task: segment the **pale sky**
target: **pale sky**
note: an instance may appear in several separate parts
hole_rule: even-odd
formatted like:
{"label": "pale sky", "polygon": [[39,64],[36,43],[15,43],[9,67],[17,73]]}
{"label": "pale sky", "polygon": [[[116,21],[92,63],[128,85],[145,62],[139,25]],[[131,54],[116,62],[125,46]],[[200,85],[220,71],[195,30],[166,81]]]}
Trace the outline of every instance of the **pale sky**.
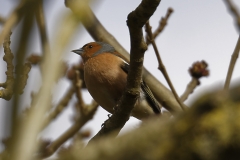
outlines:
{"label": "pale sky", "polygon": [[[209,64],[210,76],[201,80],[201,84],[189,98],[185,104],[189,105],[200,95],[214,87],[221,89],[223,86],[232,53],[236,44],[238,37],[238,33],[234,23],[234,19],[229,13],[223,1],[219,0],[162,0],[157,10],[150,20],[150,23],[154,31],[157,26],[162,16],[165,16],[168,7],[173,7],[174,11],[169,20],[167,26],[164,31],[156,40],[162,59],[168,72],[173,84],[179,95],[183,93],[187,85],[191,78],[188,73],[188,69],[194,61],[204,60]],[[127,15],[142,1],[138,0],[133,1],[125,0],[120,1],[106,0],[102,0],[92,5],[94,12],[106,29],[129,51],[130,47],[129,32],[126,23]],[[49,39],[53,41],[56,28],[62,19],[63,14],[71,11],[64,6],[64,0],[51,0],[45,5]],[[71,125],[70,118],[72,114],[72,106],[76,100],[74,97],[68,109],[51,125],[44,131],[44,137],[53,139],[59,136]],[[75,37],[64,57],[65,61],[70,65],[78,62],[80,58],[77,54],[69,52],[73,49],[79,48],[89,42],[94,41],[88,34],[83,27],[79,27],[79,31],[77,32]],[[149,48],[145,55],[144,66],[160,80],[160,81],[167,86],[167,84],[159,70],[157,70],[158,64],[155,55],[151,46]],[[94,136],[99,130],[101,125],[107,118],[107,112],[99,108],[93,120],[87,123],[83,129],[90,129]],[[16,5],[16,1],[12,0],[0,0],[0,15],[7,17],[11,12],[12,8]],[[62,89],[58,90],[59,94],[54,97],[54,102],[57,103],[69,85],[66,81],[66,79],[62,79],[58,84]],[[4,61],[2,61],[3,51],[1,47],[0,62],[0,82],[4,82],[6,66]],[[232,82],[239,85],[240,75],[240,64],[238,61],[233,74]],[[125,131],[136,128],[140,122],[132,117],[123,130]],[[34,83],[40,79],[38,69],[33,68],[31,71],[31,78],[28,83]],[[36,43],[28,53],[41,53],[39,38],[35,38]],[[0,121],[3,122],[4,116],[3,108],[9,107],[4,100],[0,99]],[[1,122],[0,125],[0,139],[6,136],[7,131],[4,131],[4,127]],[[88,104],[91,100],[91,96],[84,90],[84,98]],[[237,5],[240,13],[240,1],[234,0],[235,4]],[[26,92],[25,96],[30,99],[30,92]],[[31,102],[27,100],[25,106]],[[33,90],[37,91],[38,87]]]}

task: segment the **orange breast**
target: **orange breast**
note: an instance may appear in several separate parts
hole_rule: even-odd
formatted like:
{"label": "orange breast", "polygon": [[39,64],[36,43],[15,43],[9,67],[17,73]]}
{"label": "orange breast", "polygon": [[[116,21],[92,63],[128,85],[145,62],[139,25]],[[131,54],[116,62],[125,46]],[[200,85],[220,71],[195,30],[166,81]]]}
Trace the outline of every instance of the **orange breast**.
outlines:
{"label": "orange breast", "polygon": [[100,54],[87,60],[84,65],[84,72],[85,82],[89,92],[92,96],[103,108],[112,113],[113,112],[113,108],[117,102],[120,98],[124,90],[126,83],[127,79],[127,75],[121,68],[121,64],[123,63],[122,59],[116,56],[109,53],[103,53],[105,54]]}

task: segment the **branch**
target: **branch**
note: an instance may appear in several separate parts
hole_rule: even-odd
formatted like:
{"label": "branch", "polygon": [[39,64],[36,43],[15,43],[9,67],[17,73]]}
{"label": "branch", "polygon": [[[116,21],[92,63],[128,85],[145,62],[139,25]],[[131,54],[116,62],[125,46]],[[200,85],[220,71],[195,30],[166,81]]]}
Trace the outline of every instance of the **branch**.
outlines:
{"label": "branch", "polygon": [[[88,32],[92,37],[95,41],[103,41],[110,44],[120,53],[127,59],[129,60],[129,54],[116,40],[102,25],[96,17],[91,10],[88,5],[82,5],[82,1],[70,0],[65,0],[66,7],[69,7],[73,12],[81,21]],[[145,69],[143,71],[143,79],[147,84],[151,90],[157,100],[167,109],[173,113],[181,112],[181,108],[174,97],[171,91],[168,89],[161,83],[149,72]],[[81,12],[79,11],[84,11],[85,12]]]}
{"label": "branch", "polygon": [[225,0],[225,2],[228,8],[231,12],[235,19],[235,21],[238,26],[239,32],[240,30],[240,15],[237,9],[234,5],[231,0]]}
{"label": "branch", "polygon": [[[46,58],[42,62],[42,85],[37,95],[33,100],[33,108],[30,114],[24,122],[18,125],[19,129],[15,132],[13,132],[16,137],[14,138],[13,142],[13,149],[11,155],[13,155],[13,159],[22,160],[27,160],[32,159],[33,155],[36,151],[39,145],[38,141],[36,142],[37,137],[42,128],[44,116],[51,106],[51,90],[60,74],[63,67],[60,62],[65,49],[78,25],[78,24],[74,18],[69,16],[71,14],[67,14],[63,18],[62,24],[58,29],[56,38],[54,42],[53,47],[54,53],[53,51],[50,57],[50,53],[45,54]],[[36,4],[30,7],[35,11]],[[36,0],[32,1],[36,3]],[[63,25],[67,23],[69,25]],[[30,13],[27,15],[31,15]],[[21,147],[26,146],[28,147]]]}
{"label": "branch", "polygon": [[18,73],[21,74],[21,77],[18,83],[19,87],[17,93],[22,94],[24,91],[24,89],[27,83],[28,77],[28,75],[31,69],[31,65],[30,63],[26,63],[22,66],[23,70],[22,68],[22,73]]}
{"label": "branch", "polygon": [[0,24],[4,24],[6,20],[4,20],[6,19],[1,16],[0,17]]}
{"label": "branch", "polygon": [[[159,21],[159,25],[158,28],[154,31],[153,35],[153,39],[157,39],[155,38],[163,31],[167,24],[167,22],[169,18],[173,12],[173,9],[172,8],[168,8],[167,12],[165,16],[166,17],[162,17],[160,23]],[[148,46],[151,42],[148,37],[148,35],[146,35],[146,42]]]}
{"label": "branch", "polygon": [[194,92],[195,88],[199,85],[200,85],[200,83],[198,79],[196,78],[192,78],[190,82],[188,84],[186,89],[182,95],[181,95],[180,99],[183,103],[186,99],[187,101],[188,96]]}
{"label": "branch", "polygon": [[80,80],[80,74],[78,70],[75,70],[75,82],[76,94],[78,101],[78,105],[80,113],[84,114],[84,111],[87,109],[85,109],[86,107],[84,102],[82,98],[82,92],[81,94],[82,84],[82,80]]}
{"label": "branch", "polygon": [[192,67],[190,69],[189,67],[189,72],[192,78],[189,84],[188,84],[186,89],[182,96],[180,98],[183,103],[188,97],[192,92],[193,94],[194,89],[199,85],[200,85],[200,81],[199,81],[201,77],[205,77],[209,75],[209,70],[207,69],[208,65],[205,61],[200,61],[202,62],[197,62],[193,63]]}
{"label": "branch", "polygon": [[130,160],[134,159],[149,160],[157,160],[161,159],[166,160],[173,160],[177,159],[184,160],[215,160],[236,159],[240,159],[239,151],[240,135],[236,130],[240,130],[239,122],[240,120],[240,85],[227,95],[218,91],[205,95],[195,102],[192,107],[185,112],[168,121],[163,121],[162,117],[157,117],[151,120],[137,129],[127,134],[120,136],[117,138],[111,135],[105,138],[99,140],[93,143],[84,149],[76,149],[73,151],[70,150],[67,154],[61,156],[56,160],[63,160],[67,159],[76,160],[83,160],[87,159],[96,160],[102,159],[107,160]]}
{"label": "branch", "polygon": [[50,144],[45,150],[40,153],[39,157],[44,158],[51,156],[57,149],[69,139],[73,137],[90,119],[92,119],[97,109],[98,105],[94,100],[91,105],[87,106],[84,112],[84,114],[81,114],[80,118],[76,120],[74,124],[65,132],[59,137]]}
{"label": "branch", "polygon": [[3,25],[0,35],[0,44],[2,44],[3,40],[9,35],[13,26],[19,22],[24,14],[25,13],[29,12],[29,7],[36,6],[36,4],[43,0],[21,0],[21,1],[17,7],[16,5],[16,7],[10,15],[6,20]]}
{"label": "branch", "polygon": [[95,140],[104,135],[108,134],[113,131],[117,135],[128,120],[130,116],[132,109],[133,109],[137,99],[138,99],[140,94],[139,90],[142,79],[142,68],[143,64],[144,54],[147,48],[147,46],[143,39],[142,27],[155,11],[159,4],[161,0],[143,0],[139,6],[132,12],[128,16],[127,24],[129,28],[131,43],[130,63],[130,67],[129,72],[127,78],[127,83],[125,91],[119,102],[115,108],[113,115],[106,121],[100,131],[92,138],[90,142]]}
{"label": "branch", "polygon": [[46,58],[45,57],[44,55],[47,53],[50,53],[50,48],[48,39],[46,26],[45,21],[43,10],[43,1],[42,4],[41,2],[36,10],[36,18],[40,33],[41,37],[42,50],[43,54],[42,55],[42,59]]}
{"label": "branch", "polygon": [[13,53],[11,51],[10,46],[11,42],[10,40],[11,32],[8,37],[7,36],[3,44],[4,50],[5,55],[4,55],[3,59],[7,64],[7,71],[5,73],[7,77],[6,82],[4,83],[0,83],[0,87],[4,87],[5,89],[0,90],[0,98],[7,99],[5,100],[10,100],[13,94],[14,78],[14,73],[13,75],[14,69],[14,67],[12,62],[14,57]]}
{"label": "branch", "polygon": [[146,31],[148,34],[149,39],[152,44],[158,61],[159,65],[158,69],[161,71],[165,78],[168,84],[172,91],[174,96],[181,107],[183,111],[184,110],[186,109],[186,108],[182,102],[181,102],[179,97],[176,92],[174,87],[169,77],[165,67],[161,59],[158,49],[154,40],[153,36],[149,22],[147,22],[146,25]]}
{"label": "branch", "polygon": [[64,97],[62,97],[60,102],[59,103],[51,113],[49,113],[49,115],[45,119],[43,124],[43,128],[44,128],[58,116],[67,106],[72,97],[73,93],[74,95],[75,90],[75,86],[73,84],[68,90],[66,94],[65,93]]}
{"label": "branch", "polygon": [[239,55],[240,47],[240,34],[239,37],[233,53],[231,59],[229,66],[228,71],[225,82],[224,86],[224,90],[227,91],[229,88],[230,83],[233,71],[237,60]]}

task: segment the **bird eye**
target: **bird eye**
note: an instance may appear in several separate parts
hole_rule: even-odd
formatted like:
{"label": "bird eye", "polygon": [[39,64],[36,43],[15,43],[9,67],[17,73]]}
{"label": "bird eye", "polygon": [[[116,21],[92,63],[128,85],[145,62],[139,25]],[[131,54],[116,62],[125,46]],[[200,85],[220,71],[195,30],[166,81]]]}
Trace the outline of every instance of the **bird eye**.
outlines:
{"label": "bird eye", "polygon": [[89,45],[88,48],[93,48],[93,46],[91,45]]}

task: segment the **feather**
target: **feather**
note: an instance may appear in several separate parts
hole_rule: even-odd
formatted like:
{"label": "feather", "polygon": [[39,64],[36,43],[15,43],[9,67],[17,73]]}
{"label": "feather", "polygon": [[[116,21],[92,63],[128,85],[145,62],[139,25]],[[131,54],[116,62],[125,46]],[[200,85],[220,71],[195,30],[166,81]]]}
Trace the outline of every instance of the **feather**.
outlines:
{"label": "feather", "polygon": [[[143,80],[141,83],[141,88],[145,96],[147,101],[154,112],[158,114],[161,113],[160,105],[159,104],[155,98],[151,91],[147,85]],[[121,64],[121,68],[127,75],[129,71],[129,64],[125,61],[124,60],[122,66]]]}

